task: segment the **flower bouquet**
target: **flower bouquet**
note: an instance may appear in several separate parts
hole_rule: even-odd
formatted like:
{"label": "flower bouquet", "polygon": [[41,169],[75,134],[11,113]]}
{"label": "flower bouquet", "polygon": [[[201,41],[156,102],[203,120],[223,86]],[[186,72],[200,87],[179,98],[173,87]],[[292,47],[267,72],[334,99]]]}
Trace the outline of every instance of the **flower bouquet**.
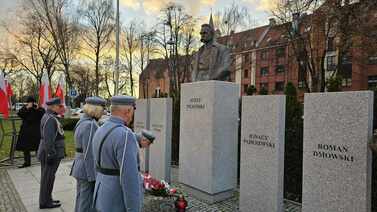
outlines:
{"label": "flower bouquet", "polygon": [[144,187],[147,192],[154,196],[166,197],[175,195],[177,191],[175,188],[171,188],[169,184],[166,182],[162,180],[162,181],[152,178],[152,177],[150,174],[146,173],[144,175],[143,173],[144,183]]}

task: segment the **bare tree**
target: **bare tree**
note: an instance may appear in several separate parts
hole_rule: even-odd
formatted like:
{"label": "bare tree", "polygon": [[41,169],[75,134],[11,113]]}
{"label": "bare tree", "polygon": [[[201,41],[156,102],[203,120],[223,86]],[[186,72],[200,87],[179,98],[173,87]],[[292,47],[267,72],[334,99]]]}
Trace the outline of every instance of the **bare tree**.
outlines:
{"label": "bare tree", "polygon": [[25,10],[26,16],[22,20],[20,26],[19,25],[20,31],[19,33],[8,31],[12,34],[17,45],[13,49],[9,49],[8,55],[8,59],[9,59],[17,63],[21,69],[28,71],[36,80],[40,84],[42,76],[43,71],[47,71],[50,83],[51,83],[51,78],[55,71],[56,61],[58,57],[58,52],[55,47],[51,42],[51,38],[48,32],[42,25],[39,19],[35,17],[34,11]]}
{"label": "bare tree", "polygon": [[[318,10],[317,11],[319,5],[313,5],[304,0],[293,0],[286,3],[279,4],[276,9],[272,13],[277,20],[284,26],[285,32],[285,37],[287,38],[293,52],[293,57],[298,65],[299,75],[305,76],[302,78],[307,92],[316,92],[325,90],[325,61],[327,50],[326,42],[334,31],[334,21],[326,17],[323,10]],[[314,15],[305,15],[314,10],[318,13]],[[322,37],[325,41],[317,39]],[[313,4],[318,2],[313,1]]]}
{"label": "bare tree", "polygon": [[0,69],[4,74],[5,76],[10,75],[18,70],[19,70],[19,64],[11,52],[7,51],[1,51],[0,54]]}
{"label": "bare tree", "polygon": [[182,36],[184,27],[193,22],[193,17],[187,14],[182,6],[178,5],[179,4],[170,3],[162,10],[161,15],[161,23],[157,26],[158,30],[156,30],[156,39],[157,43],[161,46],[161,53],[164,57],[168,65],[168,69],[170,82],[170,95],[178,95],[180,86],[180,82],[178,77],[178,70],[180,66],[180,57],[181,49],[183,42]]}
{"label": "bare tree", "polygon": [[215,29],[219,30],[221,34],[221,36],[226,36],[227,38],[224,45],[228,45],[228,38],[231,33],[243,29],[249,28],[249,27],[254,25],[255,23],[254,18],[253,20],[250,14],[251,14],[246,7],[243,7],[238,4],[237,4],[234,0],[230,6],[225,8],[221,11],[217,11],[215,14],[214,24]]}
{"label": "bare tree", "polygon": [[180,84],[189,81],[190,73],[190,69],[192,61],[192,56],[194,52],[198,47],[198,41],[194,35],[195,30],[196,20],[192,20],[192,21],[188,23],[183,27],[182,34],[182,53],[183,57],[180,61],[180,67],[178,71],[179,89],[180,91]]}
{"label": "bare tree", "polygon": [[[151,56],[157,53],[156,41],[155,37],[157,32],[153,31],[141,31],[139,34],[139,52],[138,59],[137,57],[140,72],[141,72],[145,69],[148,64],[150,60]],[[146,76],[139,79],[143,80],[142,87],[144,97],[145,96],[147,96],[147,89],[148,85],[147,85],[149,77],[150,76]]]}
{"label": "bare tree", "polygon": [[72,13],[73,9],[68,7],[71,5],[75,5],[69,0],[27,0],[25,5],[31,8],[36,17],[41,21],[43,28],[47,29],[52,39],[52,43],[58,51],[60,61],[64,68],[64,72],[66,76],[66,80],[69,88],[72,88],[72,83],[70,75],[70,66],[72,62],[76,55],[78,48],[78,37],[79,29],[77,25],[77,14]]}
{"label": "bare tree", "polygon": [[122,52],[125,59],[126,64],[126,68],[128,71],[129,81],[131,96],[135,95],[134,94],[134,84],[135,60],[137,50],[140,48],[139,43],[139,34],[136,21],[132,21],[127,25],[123,27],[123,30],[124,38],[121,43],[122,43]]}
{"label": "bare tree", "polygon": [[[274,16],[279,19],[286,29],[286,35],[289,39],[290,44],[293,48],[293,55],[298,65],[300,71],[305,77],[305,83],[308,92],[326,91],[326,80],[325,71],[331,71],[332,74],[329,79],[336,77],[346,79],[351,77],[352,71],[350,65],[353,61],[362,61],[362,58],[354,58],[358,55],[352,55],[353,49],[358,48],[366,48],[368,42],[357,42],[369,40],[370,43],[375,43],[376,39],[368,39],[373,31],[369,28],[374,26],[374,31],[377,30],[375,25],[369,22],[371,15],[370,11],[376,10],[376,4],[368,1],[361,1],[358,3],[354,3],[348,0],[319,1],[299,0],[292,0],[284,4],[279,5],[277,10],[273,11]],[[336,52],[337,62],[331,67],[327,67],[325,63],[327,55],[331,51]],[[311,83],[308,82],[310,78]],[[312,13],[309,15],[305,14]],[[331,70],[326,69],[331,68]]]}
{"label": "bare tree", "polygon": [[83,39],[89,52],[88,58],[94,61],[95,65],[95,80],[97,85],[98,85],[95,89],[95,94],[98,95],[101,75],[100,70],[100,59],[104,56],[104,52],[105,48],[109,46],[111,39],[111,34],[114,28],[114,17],[113,0],[91,0],[84,5],[83,6],[84,9],[80,11],[81,15],[84,17],[83,21],[83,25],[86,30],[83,31]]}

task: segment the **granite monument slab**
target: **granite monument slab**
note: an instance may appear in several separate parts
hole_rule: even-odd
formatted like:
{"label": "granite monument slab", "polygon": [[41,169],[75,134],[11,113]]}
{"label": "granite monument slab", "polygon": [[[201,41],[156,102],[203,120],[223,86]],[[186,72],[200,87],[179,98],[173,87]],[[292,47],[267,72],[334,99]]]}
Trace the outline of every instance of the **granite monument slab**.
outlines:
{"label": "granite monument slab", "polygon": [[284,147],[285,125],[285,115],[286,99],[284,95],[274,95],[272,96],[248,96],[242,98],[241,139],[240,191],[240,212],[246,212],[250,211],[257,212],[284,212],[283,200],[284,192]]}
{"label": "granite monument slab", "polygon": [[371,152],[368,147],[368,143],[372,137],[373,103],[373,92],[369,91],[358,91],[355,92],[321,93],[315,94],[305,94],[304,115],[304,134],[303,157],[303,184],[302,207],[303,212],[371,212]]}
{"label": "granite monument slab", "polygon": [[[137,100],[136,101],[136,110],[134,116],[134,132],[137,133],[141,132],[141,130],[145,129],[149,130],[150,128],[149,124],[150,118],[150,112],[149,99],[139,99]],[[149,171],[149,148],[145,149],[141,148],[139,153],[140,163],[140,171],[145,172]]]}
{"label": "granite monument slab", "polygon": [[200,81],[202,82],[187,83],[182,85],[181,92],[180,135],[180,160],[179,179],[185,186],[188,191],[198,198],[210,203],[221,201],[234,195],[234,191],[237,183],[237,164],[238,148],[237,148],[239,105],[239,85],[234,83],[219,81]]}
{"label": "granite monument slab", "polygon": [[154,142],[149,148],[150,150],[149,171],[153,177],[157,179],[164,180],[170,183],[171,179],[171,157],[172,123],[172,98],[151,98],[150,101],[151,113],[150,120],[150,130],[155,134],[156,138]]}

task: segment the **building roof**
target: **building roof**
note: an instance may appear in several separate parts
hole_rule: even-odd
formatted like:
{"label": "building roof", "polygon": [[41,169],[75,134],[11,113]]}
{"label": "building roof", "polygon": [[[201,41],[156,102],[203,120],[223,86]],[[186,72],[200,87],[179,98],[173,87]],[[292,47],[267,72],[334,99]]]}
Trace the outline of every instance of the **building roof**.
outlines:
{"label": "building roof", "polygon": [[231,34],[227,36],[220,37],[216,40],[220,43],[225,45],[227,44],[231,47],[233,52],[240,52],[256,48],[256,47],[258,43],[269,28],[271,26],[267,25],[264,25],[266,26],[263,26],[244,31],[235,33],[231,33]]}
{"label": "building roof", "polygon": [[140,77],[141,80],[145,79],[148,75],[151,77],[153,76],[151,76],[153,73],[155,78],[160,78],[157,76],[163,76],[163,74],[167,69],[168,67],[166,62],[165,59],[161,58],[157,58],[159,59],[151,59],[144,70],[141,72]]}

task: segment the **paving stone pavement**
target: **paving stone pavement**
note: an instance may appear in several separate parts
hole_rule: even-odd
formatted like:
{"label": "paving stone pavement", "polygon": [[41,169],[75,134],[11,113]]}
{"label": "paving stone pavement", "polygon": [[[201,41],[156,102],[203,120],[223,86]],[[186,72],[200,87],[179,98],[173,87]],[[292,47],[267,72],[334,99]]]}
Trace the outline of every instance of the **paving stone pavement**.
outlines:
{"label": "paving stone pavement", "polygon": [[[73,212],[74,207],[75,191],[76,182],[69,174],[72,161],[63,161],[58,170],[53,194],[54,198],[61,200],[62,204],[61,208],[49,210],[39,210],[38,206],[40,171],[40,166],[38,165],[23,169],[8,169],[6,173],[5,169],[0,169],[0,182],[2,186],[0,188],[0,212],[35,212],[39,211],[48,212]],[[237,191],[235,197],[217,204],[209,205],[190,196],[183,191],[183,193],[189,203],[188,212],[238,212],[238,193]],[[174,211],[171,206],[175,203],[173,198],[162,198],[146,195],[144,202],[144,212],[167,212]],[[301,206],[287,200],[285,203],[285,212],[301,212]],[[177,182],[178,178],[178,167],[172,167],[172,186],[182,191],[180,184]]]}
{"label": "paving stone pavement", "polygon": [[7,172],[5,168],[0,168],[0,212],[14,212],[12,211],[19,212],[25,212],[26,210],[13,184]]}

